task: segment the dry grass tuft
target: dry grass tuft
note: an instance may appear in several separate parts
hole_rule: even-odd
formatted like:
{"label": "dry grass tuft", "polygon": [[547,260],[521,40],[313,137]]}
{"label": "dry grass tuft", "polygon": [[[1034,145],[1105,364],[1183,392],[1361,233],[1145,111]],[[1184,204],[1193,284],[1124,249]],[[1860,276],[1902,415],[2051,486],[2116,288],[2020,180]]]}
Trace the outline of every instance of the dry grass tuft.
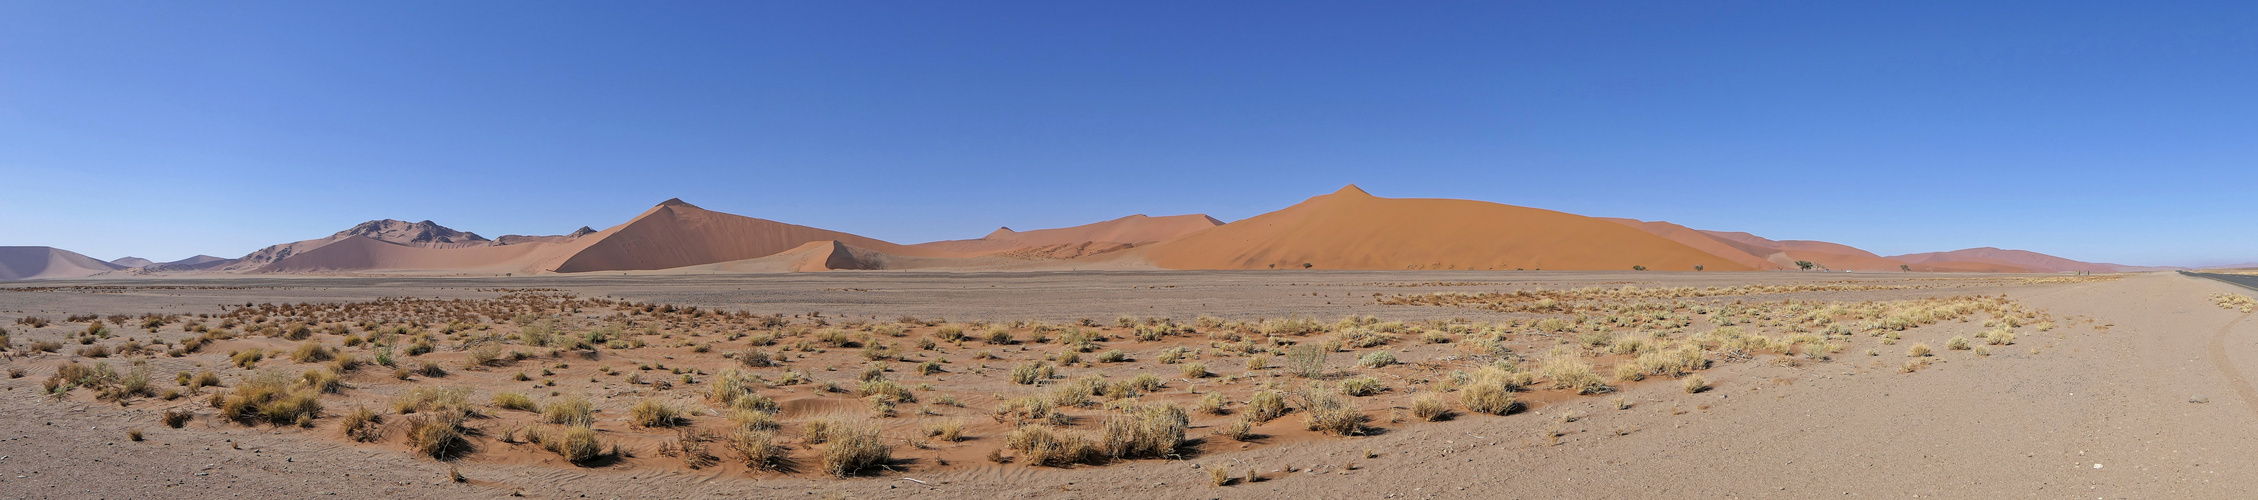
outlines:
{"label": "dry grass tuft", "polygon": [[1451,414],[1450,410],[1440,397],[1434,394],[1426,394],[1414,399],[1412,406],[1412,415],[1424,421],[1438,421],[1450,419]]}
{"label": "dry grass tuft", "polygon": [[686,413],[681,409],[670,403],[653,399],[643,399],[629,409],[630,423],[638,427],[652,428],[657,427],[672,427],[686,423]]}
{"label": "dry grass tuft", "polygon": [[826,430],[826,442],[820,462],[824,472],[839,477],[850,477],[867,468],[885,463],[891,459],[891,448],[882,442],[879,427],[875,424],[868,423],[859,425],[849,424],[830,425]]}
{"label": "dry grass tuft", "polygon": [[1242,413],[1257,423],[1266,422],[1284,415],[1287,410],[1285,395],[1281,392],[1273,390],[1265,390],[1254,393],[1247,403]]}
{"label": "dry grass tuft", "polygon": [[539,405],[528,396],[522,393],[512,392],[496,393],[493,397],[493,405],[498,408],[509,410],[514,410],[539,413]]}
{"label": "dry grass tuft", "polygon": [[193,413],[185,410],[167,410],[162,413],[161,421],[168,427],[177,429],[182,427],[189,421],[193,419]]}
{"label": "dry grass tuft", "polygon": [[224,418],[244,423],[264,422],[273,425],[296,424],[309,427],[322,410],[317,391],[306,388],[292,389],[288,377],[278,372],[262,372],[239,384],[234,392],[221,398],[220,411]]}
{"label": "dry grass tuft", "polygon": [[1105,454],[1113,458],[1165,458],[1175,456],[1177,448],[1182,445],[1190,421],[1183,409],[1174,405],[1156,404],[1126,408],[1119,414],[1107,417],[1102,424],[1103,431],[1100,445]]}
{"label": "dry grass tuft", "polygon": [[591,426],[594,422],[592,404],[582,396],[568,396],[544,406],[542,413],[542,421],[547,423],[583,427]]}
{"label": "dry grass tuft", "polygon": [[1708,383],[1705,378],[1698,374],[1691,374],[1682,380],[1682,388],[1688,393],[1698,393],[1706,391],[1711,387]]}
{"label": "dry grass tuft", "polygon": [[1931,348],[1924,343],[1915,343],[1908,351],[1908,356],[1915,357],[1924,357],[1932,355],[1933,352]]}
{"label": "dry grass tuft", "polygon": [[357,407],[345,415],[340,425],[341,432],[350,439],[360,442],[374,442],[380,439],[382,435],[382,415],[365,407]]}
{"label": "dry grass tuft", "polygon": [[472,451],[469,441],[464,438],[464,417],[458,414],[419,414],[408,417],[406,421],[408,445],[419,453],[440,460],[450,460],[466,455]]}
{"label": "dry grass tuft", "polygon": [[1062,431],[1046,425],[1025,425],[1014,430],[1006,437],[1006,447],[1016,453],[1023,462],[1031,465],[1053,467],[1096,461],[1104,456],[1087,438],[1077,433]]}

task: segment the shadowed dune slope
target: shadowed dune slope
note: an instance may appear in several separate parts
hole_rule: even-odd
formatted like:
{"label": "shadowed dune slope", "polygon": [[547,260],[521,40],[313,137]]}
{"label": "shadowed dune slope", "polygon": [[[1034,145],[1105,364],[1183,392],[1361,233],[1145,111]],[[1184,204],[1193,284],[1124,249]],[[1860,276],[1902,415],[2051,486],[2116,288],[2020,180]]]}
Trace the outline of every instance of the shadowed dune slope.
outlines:
{"label": "shadowed dune slope", "polygon": [[131,256],[109,261],[110,264],[123,268],[132,268],[145,266],[155,264],[155,262],[144,258],[134,257],[129,257]]}
{"label": "shadowed dune slope", "polygon": [[1204,214],[1152,217],[1139,214],[1107,221],[1078,226],[1017,232],[1005,227],[979,239],[938,241],[910,246],[942,255],[967,257],[1000,253],[1047,255],[1059,253],[1048,249],[1071,247],[1083,250],[1098,249],[1115,249],[1162,241],[1224,224]]}
{"label": "shadowed dune slope", "polygon": [[660,204],[626,223],[582,238],[569,244],[571,251],[557,263],[542,269],[561,273],[602,271],[666,269],[757,258],[781,253],[812,242],[836,240],[844,244],[891,254],[925,256],[932,252],[851,234],[711,211],[674,199]]}
{"label": "shadowed dune slope", "polygon": [[1294,268],[1309,262],[1315,269],[1488,269],[1617,270],[1639,265],[1658,270],[1690,270],[1697,264],[1712,270],[1751,270],[1746,266],[1641,230],[1605,220],[1552,211],[1469,200],[1378,198],[1352,186],[1280,210],[1147,246],[1139,253],[1156,266],[1173,269],[1237,269]]}
{"label": "shadowed dune slope", "polygon": [[44,246],[0,246],[0,280],[58,279],[82,277],[125,268],[120,266],[70,251]]}

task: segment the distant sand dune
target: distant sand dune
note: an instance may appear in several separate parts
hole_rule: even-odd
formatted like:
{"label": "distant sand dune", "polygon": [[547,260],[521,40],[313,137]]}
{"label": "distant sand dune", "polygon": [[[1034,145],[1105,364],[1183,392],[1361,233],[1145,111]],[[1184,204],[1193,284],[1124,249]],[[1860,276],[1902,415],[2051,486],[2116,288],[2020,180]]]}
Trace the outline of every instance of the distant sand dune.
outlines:
{"label": "distant sand dune", "polygon": [[65,250],[42,246],[0,246],[0,280],[55,279],[83,277],[125,268],[124,267]]}
{"label": "distant sand dune", "polygon": [[1467,269],[1626,270],[1635,265],[1657,270],[1686,271],[1700,264],[1711,270],[1750,270],[1750,266],[1719,257],[1647,232],[1599,219],[1546,210],[1475,201],[1439,199],[1395,199],[1375,197],[1352,185],[1287,208],[1152,245],[1139,252],[1157,266],[1173,269],[1256,269],[1301,267],[1305,262],[1318,269]]}

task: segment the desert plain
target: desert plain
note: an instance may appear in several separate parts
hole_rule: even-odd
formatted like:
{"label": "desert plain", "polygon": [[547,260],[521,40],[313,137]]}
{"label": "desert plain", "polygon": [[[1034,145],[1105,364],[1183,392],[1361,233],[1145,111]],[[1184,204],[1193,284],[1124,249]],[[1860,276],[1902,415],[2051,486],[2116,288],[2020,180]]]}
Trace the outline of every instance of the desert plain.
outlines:
{"label": "desert plain", "polygon": [[470,277],[253,275],[0,284],[9,378],[0,379],[0,493],[9,498],[156,497],[923,498],[1638,498],[1673,496],[1784,498],[2233,498],[2258,489],[2257,440],[2238,430],[2258,425],[2258,395],[2244,374],[2258,367],[2258,324],[2246,321],[2251,289],[2183,273],[2056,274],[1552,271],[872,271],[777,274],[646,272]]}

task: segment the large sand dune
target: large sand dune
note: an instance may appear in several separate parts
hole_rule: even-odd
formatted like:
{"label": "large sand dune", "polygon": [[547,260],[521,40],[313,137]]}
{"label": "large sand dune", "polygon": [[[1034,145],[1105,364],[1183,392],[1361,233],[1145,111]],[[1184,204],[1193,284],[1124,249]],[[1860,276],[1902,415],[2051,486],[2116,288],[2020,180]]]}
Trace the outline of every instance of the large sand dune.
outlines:
{"label": "large sand dune", "polygon": [[45,246],[0,246],[0,280],[56,279],[83,277],[116,270],[124,267],[69,251]]}
{"label": "large sand dune", "polygon": [[1697,264],[1712,270],[1748,270],[1753,268],[1635,228],[1594,218],[1546,210],[1475,201],[1439,199],[1394,199],[1375,197],[1353,186],[1274,212],[1183,236],[1134,251],[1158,266],[1173,269],[1252,269],[1312,267],[1318,269],[1490,269],[1603,270],[1630,269],[1633,265],[1659,270],[1692,270]]}
{"label": "large sand dune", "polygon": [[675,199],[666,201],[623,224],[582,238],[571,245],[572,250],[552,266],[545,266],[543,270],[568,273],[574,272],[665,269],[757,258],[781,253],[812,242],[835,241],[861,248],[897,255],[930,256],[933,252],[851,234],[711,211]]}

